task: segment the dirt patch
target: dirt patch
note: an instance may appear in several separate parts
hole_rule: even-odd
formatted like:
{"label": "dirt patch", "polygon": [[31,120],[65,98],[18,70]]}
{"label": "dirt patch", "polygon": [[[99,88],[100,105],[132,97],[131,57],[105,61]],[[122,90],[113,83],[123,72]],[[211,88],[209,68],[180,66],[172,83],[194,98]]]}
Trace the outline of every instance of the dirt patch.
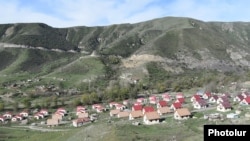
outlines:
{"label": "dirt patch", "polygon": [[159,56],[151,55],[147,54],[144,54],[140,55],[132,55],[130,58],[122,60],[123,66],[126,68],[131,68],[138,67],[146,63],[151,62],[164,62],[164,58],[163,58]]}

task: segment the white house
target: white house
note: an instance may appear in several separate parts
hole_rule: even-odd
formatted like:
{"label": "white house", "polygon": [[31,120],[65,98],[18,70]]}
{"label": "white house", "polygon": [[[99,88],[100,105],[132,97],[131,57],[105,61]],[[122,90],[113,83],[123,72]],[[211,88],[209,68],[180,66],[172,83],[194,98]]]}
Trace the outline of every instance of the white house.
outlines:
{"label": "white house", "polygon": [[155,111],[146,113],[145,114],[143,118],[144,123],[148,125],[156,124],[159,123],[160,119],[160,115]]}
{"label": "white house", "polygon": [[201,99],[193,103],[193,107],[196,109],[207,108],[208,106],[207,102],[205,100]]}
{"label": "white house", "polygon": [[174,119],[181,120],[190,118],[191,114],[191,113],[188,108],[180,108],[182,109],[177,109],[174,113]]}
{"label": "white house", "polygon": [[225,112],[233,110],[232,109],[232,107],[230,103],[228,102],[225,102],[218,104],[217,109],[217,111]]}
{"label": "white house", "polygon": [[250,96],[249,96],[245,98],[239,103],[242,105],[250,105]]}

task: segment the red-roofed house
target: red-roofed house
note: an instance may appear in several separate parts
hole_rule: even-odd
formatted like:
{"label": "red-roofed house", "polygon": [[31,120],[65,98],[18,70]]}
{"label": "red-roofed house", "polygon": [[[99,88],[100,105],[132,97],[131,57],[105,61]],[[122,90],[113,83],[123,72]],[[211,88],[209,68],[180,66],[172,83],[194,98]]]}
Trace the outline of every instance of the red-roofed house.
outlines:
{"label": "red-roofed house", "polygon": [[101,113],[106,110],[102,105],[101,107],[97,107],[96,110],[97,113]]}
{"label": "red-roofed house", "polygon": [[48,116],[49,113],[47,109],[41,109],[40,112],[41,113],[45,116]]}
{"label": "red-roofed house", "polygon": [[143,115],[142,111],[134,111],[130,112],[129,116],[129,120],[132,120],[143,117]]}
{"label": "red-roofed house", "polygon": [[162,100],[157,103],[157,108],[165,107],[168,106],[167,101]]}
{"label": "red-roofed house", "polygon": [[36,113],[33,117],[38,120],[39,119],[44,118],[44,114],[40,112]]}
{"label": "red-roofed house", "polygon": [[29,114],[28,110],[25,110],[19,113],[20,116],[21,114],[21,116],[26,118],[30,115]]}
{"label": "red-roofed house", "polygon": [[201,99],[201,96],[196,94],[191,97],[191,102],[195,102]]}
{"label": "red-roofed house", "polygon": [[208,106],[207,102],[203,99],[200,99],[200,100],[193,102],[193,107],[196,109],[207,108]]}
{"label": "red-roofed house", "polygon": [[147,106],[143,107],[143,111],[142,109],[143,114],[148,113],[146,112],[151,112],[155,111],[153,107],[151,106]]}
{"label": "red-roofed house", "polygon": [[230,103],[228,102],[223,102],[219,104],[218,103],[217,110],[218,111],[225,112],[233,110],[232,109],[232,107]]}
{"label": "red-roofed house", "polygon": [[219,97],[216,95],[214,95],[209,98],[209,102],[214,103],[216,102]]}
{"label": "red-roofed house", "polygon": [[250,96],[247,97],[240,102],[240,104],[245,105],[250,105]]}
{"label": "red-roofed house", "polygon": [[76,109],[76,111],[82,111],[80,110],[84,111],[87,109],[83,106],[77,106]]}
{"label": "red-roofed house", "polygon": [[233,98],[233,101],[236,102],[241,102],[244,98],[244,96],[240,94],[239,94]]}
{"label": "red-roofed house", "polygon": [[7,112],[2,116],[5,117],[7,119],[11,119],[13,115],[12,113],[8,112]]}
{"label": "red-roofed house", "polygon": [[129,100],[123,100],[123,104],[126,105],[130,104],[129,103]]}
{"label": "red-roofed house", "polygon": [[250,96],[250,94],[247,92],[242,92],[242,96],[245,98],[249,96]]}
{"label": "red-roofed house", "polygon": [[127,109],[126,108],[126,106],[122,104],[119,104],[115,105],[115,108],[121,110]]}
{"label": "red-roofed house", "polygon": [[185,103],[185,99],[183,98],[179,98],[174,102],[178,102],[182,104]]}
{"label": "red-roofed house", "polygon": [[158,100],[158,98],[154,95],[152,96],[150,96],[149,99],[149,103],[152,104],[156,104]]}
{"label": "red-roofed house", "polygon": [[0,121],[2,122],[6,121],[6,118],[4,116],[0,116]]}
{"label": "red-roofed house", "polygon": [[63,108],[58,108],[57,111],[58,112],[66,114],[67,112],[67,110]]}
{"label": "red-roofed house", "polygon": [[91,108],[96,110],[97,108],[104,107],[100,104],[94,104],[91,106],[93,107]]}
{"label": "red-roofed house", "polygon": [[77,118],[79,119],[72,120],[72,123],[74,127],[79,127],[85,125],[85,124],[90,122],[92,121],[88,118]]}
{"label": "red-roofed house", "polygon": [[217,104],[225,102],[229,102],[229,98],[226,96],[222,96],[218,98],[216,102],[217,102]]}
{"label": "red-roofed house", "polygon": [[133,105],[137,106],[138,105],[143,105],[143,104],[139,102],[135,102]]}
{"label": "red-roofed house", "polygon": [[172,100],[171,96],[167,93],[163,93],[165,94],[162,94],[162,98],[164,101],[168,101],[167,102]]}
{"label": "red-roofed house", "polygon": [[23,117],[20,115],[16,115],[10,119],[12,120],[10,121],[14,122],[23,120]]}
{"label": "red-roofed house", "polygon": [[182,104],[178,102],[175,102],[174,104],[173,102],[170,108],[171,109],[175,110],[178,109],[182,108]]}
{"label": "red-roofed house", "polygon": [[114,102],[110,102],[109,105],[110,108],[114,108],[115,106],[119,104],[120,103]]}
{"label": "red-roofed house", "polygon": [[135,105],[132,107],[132,111],[142,111],[143,107],[142,105]]}
{"label": "red-roofed house", "polygon": [[209,99],[212,95],[212,93],[210,92],[205,92],[202,96],[203,99]]}
{"label": "red-roofed house", "polygon": [[145,98],[139,98],[135,101],[143,104],[147,103],[147,99]]}

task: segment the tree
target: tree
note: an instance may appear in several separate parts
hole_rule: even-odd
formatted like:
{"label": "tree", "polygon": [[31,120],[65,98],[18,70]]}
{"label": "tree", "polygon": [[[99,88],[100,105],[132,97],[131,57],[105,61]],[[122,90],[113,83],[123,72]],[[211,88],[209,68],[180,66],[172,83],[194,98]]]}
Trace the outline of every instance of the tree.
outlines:
{"label": "tree", "polygon": [[26,98],[24,99],[23,99],[22,103],[24,106],[24,107],[29,109],[31,106],[31,99],[30,98]]}
{"label": "tree", "polygon": [[0,104],[0,111],[3,111],[5,107],[4,103],[2,101]]}

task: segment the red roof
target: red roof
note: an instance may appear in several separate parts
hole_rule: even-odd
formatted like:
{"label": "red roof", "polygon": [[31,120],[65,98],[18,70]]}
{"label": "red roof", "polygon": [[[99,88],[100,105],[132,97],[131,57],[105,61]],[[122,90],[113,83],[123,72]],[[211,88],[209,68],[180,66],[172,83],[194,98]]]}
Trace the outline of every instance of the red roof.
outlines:
{"label": "red roof", "polygon": [[197,94],[193,95],[193,96],[196,101],[201,99],[202,98],[198,95]]}
{"label": "red roof", "polygon": [[245,100],[249,105],[250,103],[250,96],[249,96],[245,98]]}
{"label": "red roof", "polygon": [[206,92],[205,95],[208,95],[206,96],[210,97],[212,96],[211,92]]}
{"label": "red roof", "polygon": [[179,102],[175,102],[174,104],[173,102],[173,106],[177,109],[177,108],[181,108],[182,106],[183,105]]}
{"label": "red roof", "polygon": [[144,112],[153,112],[154,110],[154,108],[150,106],[146,106],[144,107],[143,108]]}
{"label": "red roof", "polygon": [[142,108],[142,105],[134,105],[133,108],[134,111],[137,111],[142,110],[143,106]]}
{"label": "red roof", "polygon": [[183,98],[178,98],[178,100],[177,98],[178,102],[183,103],[185,102],[185,99]]}
{"label": "red roof", "polygon": [[159,104],[162,108],[163,107],[167,106],[167,102],[163,100],[161,100],[160,102],[159,100]]}

